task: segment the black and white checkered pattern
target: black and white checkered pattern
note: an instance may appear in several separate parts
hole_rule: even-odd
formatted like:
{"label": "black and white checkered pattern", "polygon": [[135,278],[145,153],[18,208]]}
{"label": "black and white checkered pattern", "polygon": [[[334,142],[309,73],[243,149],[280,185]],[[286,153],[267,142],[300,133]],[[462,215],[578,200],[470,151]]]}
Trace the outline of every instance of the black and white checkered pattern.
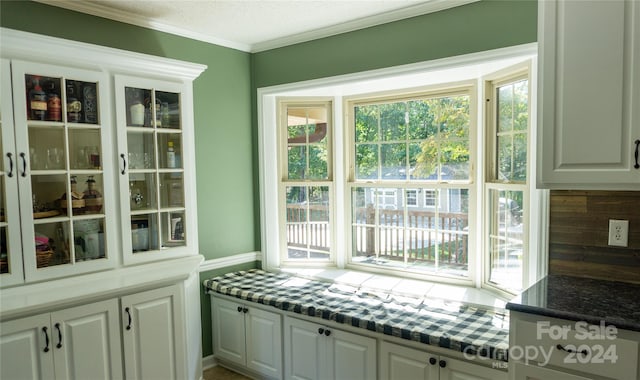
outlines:
{"label": "black and white checkered pattern", "polygon": [[508,336],[509,320],[507,314],[454,302],[389,294],[380,291],[296,277],[285,273],[275,273],[258,270],[250,270],[231,273],[203,281],[208,293],[218,293],[249,301],[272,306],[282,310],[333,321],[401,338],[420,342],[471,354],[477,354],[497,360],[508,361]]}

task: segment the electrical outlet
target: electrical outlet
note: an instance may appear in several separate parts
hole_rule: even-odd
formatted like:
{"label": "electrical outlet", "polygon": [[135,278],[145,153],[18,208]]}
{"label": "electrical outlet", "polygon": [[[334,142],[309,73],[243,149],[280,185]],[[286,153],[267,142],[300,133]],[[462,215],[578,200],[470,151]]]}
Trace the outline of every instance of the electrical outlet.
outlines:
{"label": "electrical outlet", "polygon": [[628,232],[629,224],[628,220],[615,220],[611,219],[613,220],[609,220],[609,228],[608,245],[615,246],[628,247]]}

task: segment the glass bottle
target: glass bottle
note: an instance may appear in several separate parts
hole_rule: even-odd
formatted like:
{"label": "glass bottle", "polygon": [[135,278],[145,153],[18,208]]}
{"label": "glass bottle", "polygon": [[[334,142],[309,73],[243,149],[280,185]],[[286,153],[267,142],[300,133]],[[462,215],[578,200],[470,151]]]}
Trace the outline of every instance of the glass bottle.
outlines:
{"label": "glass bottle", "polygon": [[33,80],[33,88],[29,91],[30,108],[31,112],[30,119],[33,120],[45,120],[47,112],[47,101],[45,92],[43,91],[40,85],[40,76],[34,76],[32,80]]}
{"label": "glass bottle", "polygon": [[168,142],[167,157],[167,167],[170,168],[175,168],[176,166],[176,158],[172,140]]}
{"label": "glass bottle", "polygon": [[64,213],[68,209],[69,200],[71,200],[71,206],[74,213],[79,213],[83,211],[85,206],[84,194],[77,191],[77,176],[71,176],[70,181],[70,191],[69,195],[66,193],[61,196],[60,201],[60,207]]}
{"label": "glass bottle", "polygon": [[87,181],[86,180],[87,187],[83,194],[83,198],[85,201],[85,211],[88,213],[98,213],[101,211],[103,204],[103,199],[102,195],[99,190],[96,189],[96,182],[93,175],[89,175]]}
{"label": "glass bottle", "polygon": [[70,122],[76,123],[81,121],[81,117],[82,105],[81,101],[77,98],[78,94],[76,94],[76,87],[74,81],[67,81],[66,87],[67,91],[67,121]]}

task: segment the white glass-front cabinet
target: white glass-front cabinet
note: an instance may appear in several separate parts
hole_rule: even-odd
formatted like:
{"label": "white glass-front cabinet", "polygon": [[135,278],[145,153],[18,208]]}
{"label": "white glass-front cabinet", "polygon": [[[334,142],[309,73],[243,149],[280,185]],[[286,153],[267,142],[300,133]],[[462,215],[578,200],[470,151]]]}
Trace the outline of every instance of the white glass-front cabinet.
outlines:
{"label": "white glass-front cabinet", "polygon": [[192,123],[186,104],[191,104],[191,90],[184,84],[122,76],[115,76],[116,119],[119,159],[120,206],[123,211],[121,222],[123,233],[124,263],[133,263],[163,259],[184,255],[192,251],[196,232],[194,218],[189,212],[193,197],[189,195],[192,172],[194,165],[189,159],[193,153],[188,151],[186,142],[192,140],[191,129],[183,127]]}
{"label": "white glass-front cabinet", "polygon": [[[18,189],[17,185],[19,173],[18,166],[19,158],[16,153],[15,144],[12,99],[11,86],[3,85],[0,89],[0,154],[2,158],[2,165],[0,169],[0,284],[4,286],[24,282],[21,252],[22,252],[20,232],[19,211],[18,204],[15,200],[18,198]],[[0,82],[4,84],[11,83],[10,61],[3,59],[0,62]]]}
{"label": "white glass-front cabinet", "polygon": [[[3,200],[8,219],[13,218],[14,222],[3,227],[11,229],[7,242],[13,246],[6,250],[8,266],[3,265],[2,272],[7,272],[7,281],[2,276],[2,284],[23,282],[18,267],[24,263],[24,278],[27,282],[84,273],[113,267],[118,250],[115,244],[115,210],[112,171],[104,169],[113,160],[109,140],[111,124],[109,112],[103,112],[107,97],[108,77],[103,73],[14,60],[11,64],[11,81],[2,83],[12,83],[13,127],[7,114],[7,124],[2,124],[3,146],[12,157],[5,155],[3,181],[11,183],[3,190],[9,197]],[[3,118],[5,114],[4,100],[7,96],[3,85]],[[3,78],[9,64],[3,61]],[[10,142],[12,131],[15,139],[15,146]],[[19,206],[19,219],[13,214]],[[16,239],[21,236],[21,249]]]}

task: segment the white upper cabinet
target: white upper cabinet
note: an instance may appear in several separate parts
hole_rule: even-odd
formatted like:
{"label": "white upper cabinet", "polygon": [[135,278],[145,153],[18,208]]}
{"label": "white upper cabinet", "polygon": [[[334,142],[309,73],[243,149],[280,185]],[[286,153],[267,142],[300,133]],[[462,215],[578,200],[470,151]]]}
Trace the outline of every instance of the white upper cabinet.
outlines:
{"label": "white upper cabinet", "polygon": [[2,166],[0,170],[0,286],[5,287],[90,273],[148,262],[198,255],[195,195],[195,166],[192,82],[206,66],[9,30],[2,29],[0,113]]}
{"label": "white upper cabinet", "polygon": [[126,264],[163,259],[186,255],[194,251],[196,237],[194,161],[193,122],[191,118],[191,87],[179,82],[163,81],[117,75],[115,79],[116,124],[120,165],[119,173],[120,193],[121,224],[123,231],[124,260]]}
{"label": "white upper cabinet", "polygon": [[539,2],[539,49],[538,154],[538,187],[557,189],[606,189],[611,190],[640,189],[640,159],[638,150],[640,143],[640,37],[640,1],[616,0],[580,1],[550,0]]}

